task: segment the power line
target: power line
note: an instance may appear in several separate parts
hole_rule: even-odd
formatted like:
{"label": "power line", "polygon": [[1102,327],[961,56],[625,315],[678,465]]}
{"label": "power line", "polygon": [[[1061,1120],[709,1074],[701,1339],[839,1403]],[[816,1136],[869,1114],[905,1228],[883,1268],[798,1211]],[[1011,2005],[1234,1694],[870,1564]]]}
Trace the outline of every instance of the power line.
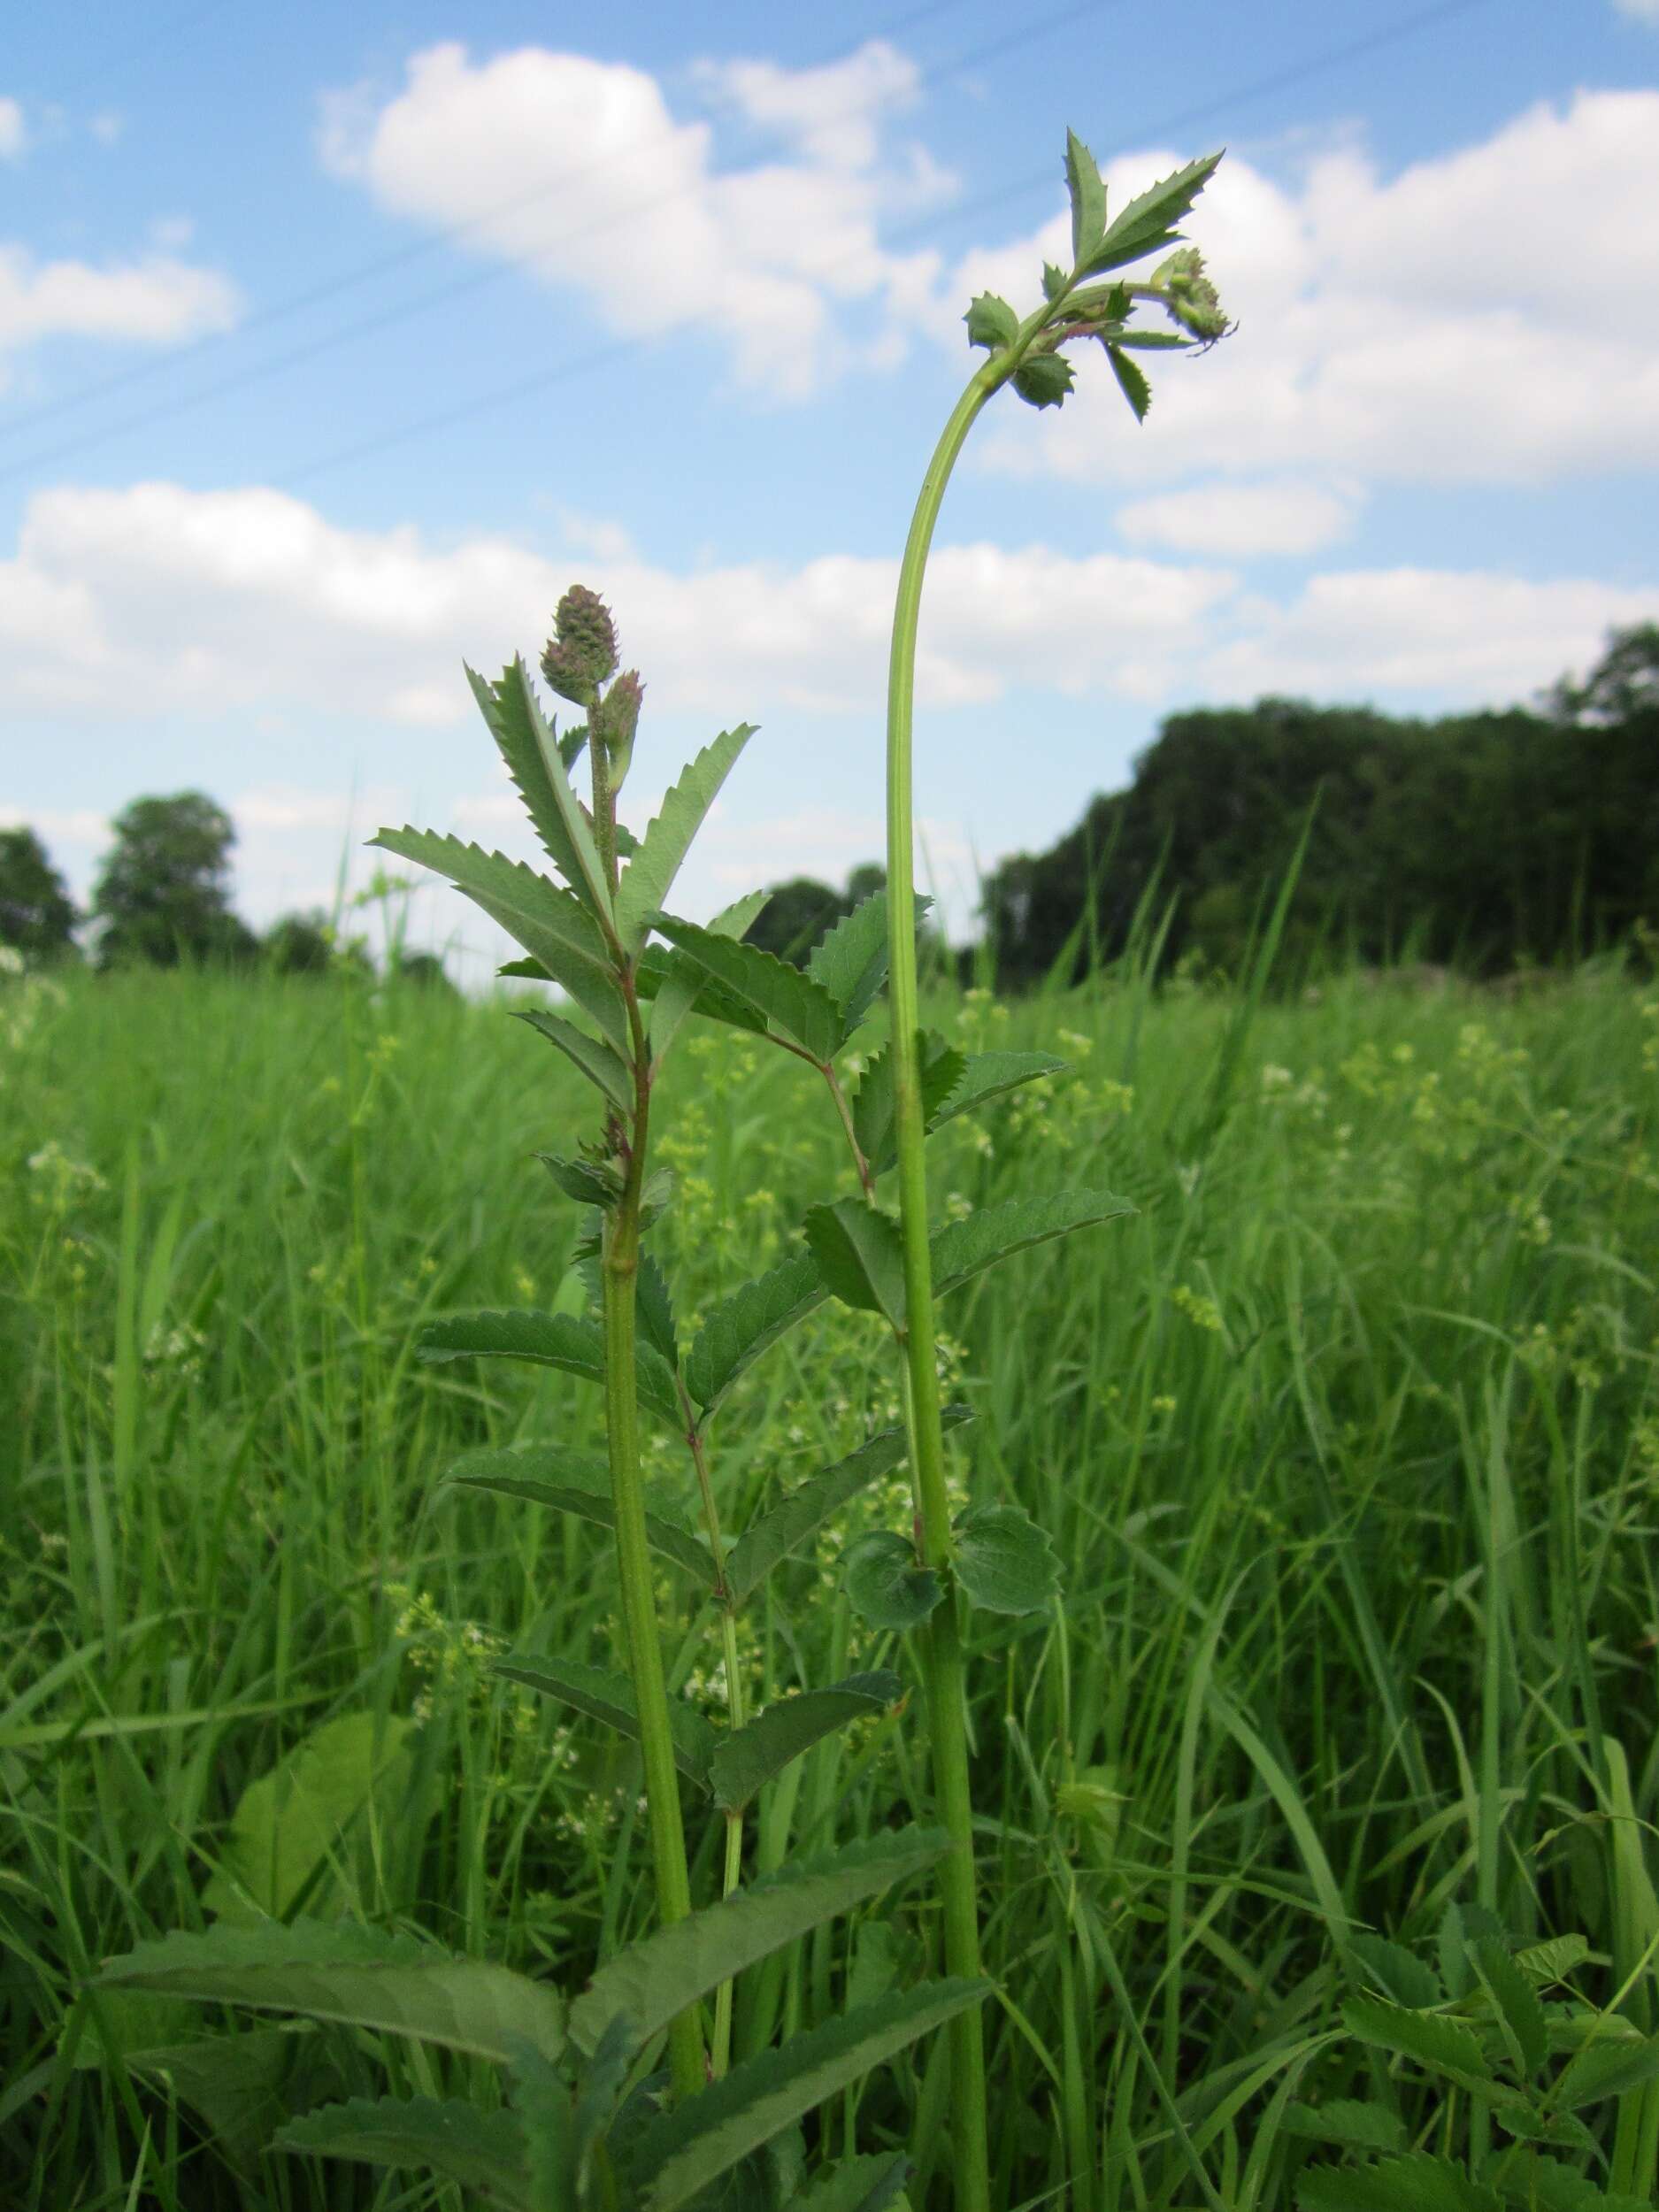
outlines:
{"label": "power line", "polygon": [[[454,245],[506,214],[550,197],[615,165],[612,161],[569,167],[518,190],[452,228],[407,242],[256,311],[230,332],[207,333],[163,357],[134,364],[15,416],[7,427],[11,434],[58,417],[101,397],[176,369],[181,360],[232,335],[240,339]],[[806,68],[829,68],[855,57],[867,43],[890,38],[964,4],[964,0],[926,0],[864,35],[857,44],[838,48]],[[207,5],[187,11],[172,27],[181,27],[223,6],[227,0],[208,0]],[[117,426],[108,435],[143,425],[155,418],[147,415]],[[854,103],[846,111],[847,118],[872,110],[874,103]],[[379,325],[373,320],[342,333],[342,341]],[[434,302],[450,296],[449,287],[430,296]],[[309,357],[309,350],[284,357],[284,363]],[[672,132],[645,144],[671,142]],[[58,457],[55,452],[35,457],[39,462]],[[504,269],[488,272],[488,280],[507,273]],[[146,52],[156,39],[128,54]],[[203,396],[212,396],[222,388],[215,385]]]}
{"label": "power line", "polygon": [[[288,471],[272,480],[279,487],[289,487],[545,389],[603,365],[614,355],[614,345],[607,344],[431,414],[356,442]],[[1151,124],[1137,134],[1149,140],[1202,120],[1222,109],[1260,98],[1482,5],[1487,0],[1437,0],[1437,4],[1383,28]],[[951,208],[951,220],[986,212],[1054,182],[1052,165]],[[895,233],[888,242],[900,242],[929,225]]]}

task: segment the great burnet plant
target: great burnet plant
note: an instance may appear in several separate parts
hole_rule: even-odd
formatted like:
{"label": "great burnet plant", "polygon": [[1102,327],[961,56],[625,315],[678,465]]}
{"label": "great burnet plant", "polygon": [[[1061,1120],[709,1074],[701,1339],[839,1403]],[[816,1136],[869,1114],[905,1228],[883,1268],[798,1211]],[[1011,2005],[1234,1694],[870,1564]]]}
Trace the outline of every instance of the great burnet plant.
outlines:
{"label": "great burnet plant", "polygon": [[[871,2208],[896,2200],[905,2162],[852,2159],[802,2190],[787,2131],[813,2106],[934,2026],[949,2024],[956,2204],[989,2212],[987,2125],[961,1617],[964,1606],[1018,1615],[1053,1602],[1056,1563],[1043,1534],[1014,1507],[948,1510],[944,1435],[966,1412],[941,1402],[933,1302],[1009,1255],[1129,1210],[1106,1193],[1072,1192],[987,1209],[934,1230],[929,1220],[924,1144],[941,1123],[1061,1065],[1046,1054],[961,1054],[919,1020],[910,737],[917,623],[926,553],[949,470],[980,408],[1006,384],[1035,407],[1059,405],[1072,388],[1068,347],[1098,342],[1138,418],[1150,398],[1135,352],[1210,342],[1225,327],[1213,289],[1176,230],[1216,164],[1197,162],[1109,217],[1094,159],[1068,137],[1073,267],[1042,271],[1042,304],[1025,319],[988,294],[968,310],[969,340],[988,353],[952,414],[925,480],[901,571],[890,662],[887,888],[838,924],[799,971],[744,941],[758,895],[699,926],[665,910],[690,842],[753,731],[724,732],[687,766],[637,839],[617,811],[639,726],[642,684],[620,661],[611,611],[581,586],[565,595],[541,672],[582,718],[560,735],[523,660],[472,687],[554,873],[413,828],[382,831],[376,844],[446,876],[524,949],[506,972],[558,986],[564,1003],[523,1013],[598,1094],[595,1125],[545,1163],[556,1188],[586,1211],[581,1251],[595,1271],[600,1318],[518,1310],[451,1317],[423,1340],[429,1360],[513,1358],[579,1375],[603,1390],[607,1448],[601,1465],[560,1445],[471,1455],[450,1479],[600,1524],[613,1537],[621,1596],[616,1671],[549,1654],[513,1654],[501,1673],[637,1741],[643,1770],[659,1930],[610,1962],[569,2010],[546,1985],[373,1932],[302,1924],[171,1938],[110,1970],[113,1979],[400,2032],[500,2062],[511,2085],[502,2111],[434,2101],[352,2102],[290,2124],[287,2145],[450,2175],[510,2205],[631,2207],[668,2212],[741,2165],[750,2202]],[[745,1812],[804,1752],[838,1729],[897,1707],[900,1677],[869,1671],[747,1712],[735,1629],[741,1608],[863,1488],[908,1458],[914,1493],[911,1526],[864,1537],[847,1555],[847,1597],[876,1628],[912,1635],[926,1695],[936,1829],[901,1831],[742,1883]],[[664,1066],[692,1018],[730,1025],[807,1062],[820,1076],[849,1158],[848,1190],[807,1210],[795,1255],[723,1299],[686,1345],[670,1284],[646,1242],[672,1190],[650,1163],[655,1105]],[[903,1379],[904,1420],[789,1494],[735,1535],[722,1527],[710,1463],[714,1417],[760,1356],[833,1296],[886,1325]],[[731,2063],[733,1984],[810,1928],[925,1869],[938,1881],[947,1975]],[[660,1569],[699,1588],[723,1646],[729,1724],[719,1731],[668,1689],[653,1577]],[[641,1421],[662,1422],[685,1443],[702,1531],[647,1507]],[[722,1897],[694,1912],[685,1795],[724,1826]],[[846,1054],[887,984],[891,1033],[848,1088]],[[1113,273],[1175,246],[1145,283]],[[665,2035],[668,2078],[641,2078]],[[1175,326],[1136,325],[1148,305]],[[588,802],[572,780],[587,755]]]}

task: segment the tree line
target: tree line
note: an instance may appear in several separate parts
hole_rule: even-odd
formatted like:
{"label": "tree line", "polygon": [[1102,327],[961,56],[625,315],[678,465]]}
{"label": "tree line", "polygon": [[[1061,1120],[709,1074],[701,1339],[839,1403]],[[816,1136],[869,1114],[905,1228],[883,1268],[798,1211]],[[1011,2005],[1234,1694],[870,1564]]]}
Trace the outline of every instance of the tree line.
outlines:
{"label": "tree line", "polygon": [[[976,969],[1014,988],[1117,957],[1141,931],[1169,962],[1195,954],[1217,968],[1237,968],[1258,926],[1264,902],[1300,855],[1286,926],[1291,952],[1377,964],[1416,959],[1486,973],[1581,956],[1659,920],[1659,624],[1617,631],[1587,680],[1562,681],[1534,708],[1419,719],[1279,698],[1170,715],[1123,790],[1092,800],[1079,824],[1046,852],[1005,860],[985,882]],[[75,957],[84,920],[98,966],[260,962],[288,973],[368,963],[318,914],[288,915],[258,938],[233,910],[231,818],[203,793],[135,799],[118,818],[86,918],[80,915],[39,838],[27,827],[0,831],[0,941],[38,961]],[[864,865],[839,889],[804,875],[778,885],[749,936],[779,956],[801,962],[824,932],[886,882],[879,866]],[[425,980],[442,978],[434,955],[393,953],[393,964]]]}

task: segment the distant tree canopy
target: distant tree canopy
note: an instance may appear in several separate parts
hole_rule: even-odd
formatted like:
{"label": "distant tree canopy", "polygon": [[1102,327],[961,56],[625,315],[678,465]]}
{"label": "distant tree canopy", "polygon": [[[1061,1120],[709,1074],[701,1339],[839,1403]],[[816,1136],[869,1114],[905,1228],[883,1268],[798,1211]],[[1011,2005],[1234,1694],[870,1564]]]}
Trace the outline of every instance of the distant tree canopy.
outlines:
{"label": "distant tree canopy", "polygon": [[812,878],[797,877],[772,887],[765,905],[747,933],[748,941],[779,957],[802,964],[813,946],[833,925],[852,910],[852,898]]}
{"label": "distant tree canopy", "polygon": [[141,961],[166,967],[196,961],[246,959],[257,941],[231,910],[229,856],[236,835],[229,816],[203,793],[188,792],[168,797],[135,799],[114,821],[115,841],[104,864],[94,895],[93,913],[104,925],[96,949],[99,966],[111,967]]}
{"label": "distant tree canopy", "polygon": [[1559,685],[1542,709],[1414,720],[1270,697],[1250,708],[1191,710],[1168,718],[1125,791],[1093,801],[1079,826],[1045,854],[1006,861],[988,881],[983,906],[1002,980],[1015,985],[1121,951],[1141,911],[1172,911],[1167,956],[1195,948],[1225,966],[1240,957],[1261,901],[1288,864],[1313,809],[1312,826],[1289,924],[1299,943],[1371,962],[1412,957],[1487,971],[1584,953],[1625,935],[1638,918],[1659,918],[1659,625],[1616,634],[1601,664],[1582,686]]}
{"label": "distant tree canopy", "polygon": [[65,956],[74,950],[73,928],[79,917],[65,885],[36,834],[26,826],[0,830],[0,942],[38,961]]}

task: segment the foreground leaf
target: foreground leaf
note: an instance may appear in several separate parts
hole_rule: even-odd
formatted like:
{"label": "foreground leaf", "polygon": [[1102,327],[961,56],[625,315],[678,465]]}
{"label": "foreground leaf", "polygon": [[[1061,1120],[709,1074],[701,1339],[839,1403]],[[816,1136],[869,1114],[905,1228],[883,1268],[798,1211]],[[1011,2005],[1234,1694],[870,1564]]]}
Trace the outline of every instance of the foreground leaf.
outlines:
{"label": "foreground leaf", "polygon": [[1404,2151],[1408,2139],[1405,2124],[1400,2115],[1384,2105],[1352,2100],[1333,2099],[1316,2106],[1294,2101],[1286,2108],[1281,2124],[1283,2132],[1332,2146],[1341,2145],[1377,2151]]}
{"label": "foreground leaf", "polygon": [[338,2157],[376,2166],[415,2169],[450,2178],[517,2212],[529,2212],[531,2202],[522,2135],[518,2121],[506,2110],[486,2114],[465,2101],[354,2099],[292,2120],[277,2138],[274,2147],[292,2153]]}
{"label": "foreground leaf", "polygon": [[747,941],[729,939],[667,915],[657,915],[653,926],[765,1023],[769,1030],[793,1043],[818,1064],[827,1064],[841,1041],[842,1014],[826,989],[799,970]]}
{"label": "foreground leaf", "polygon": [[[501,725],[511,733],[515,749],[533,746],[544,764],[547,785],[558,820],[561,847],[551,855],[576,893],[609,929],[611,918],[611,895],[586,811],[576,795],[551,728],[541,710],[528,668],[520,655],[509,664],[497,684],[485,687],[468,671],[474,692],[494,733]],[[494,716],[484,695],[487,690],[494,703]]]}
{"label": "foreground leaf", "polygon": [[630,2051],[641,2047],[680,2012],[767,1955],[936,1862],[951,1847],[945,1831],[910,1828],[878,1835],[816,1859],[802,1861],[644,1939],[598,1970],[588,1991],[574,2001],[570,2016],[571,2039],[583,2050],[594,2049],[611,2022],[624,2017],[630,2024]]}
{"label": "foreground leaf", "polygon": [[1571,2061],[1556,2084],[1553,2101],[1569,2112],[1622,2094],[1659,2078],[1659,2037],[1634,2042],[1624,2039],[1592,2043]]}
{"label": "foreground leaf", "polygon": [[[591,1319],[530,1309],[491,1310],[445,1317],[428,1325],[419,1340],[418,1356],[430,1364],[462,1358],[504,1357],[549,1366],[603,1385],[605,1371],[603,1330]],[[639,1401],[677,1427],[681,1420],[673,1373],[648,1343],[637,1346],[637,1380]]]}
{"label": "foreground leaf", "polygon": [[[805,968],[809,977],[826,989],[839,1008],[842,1020],[841,1043],[856,1031],[887,978],[889,958],[887,902],[885,889],[864,900],[830,930],[809,956]],[[913,908],[918,926],[931,906],[929,899],[918,895]]]}
{"label": "foreground leaf", "polygon": [[850,1308],[882,1313],[896,1331],[904,1327],[906,1302],[902,1234],[898,1221],[866,1201],[852,1198],[811,1208],[803,1218],[803,1232],[823,1280],[833,1294]]}
{"label": "foreground leaf", "polygon": [[886,1712],[898,1701],[903,1688],[898,1677],[887,1670],[853,1675],[829,1687],[796,1694],[767,1706],[743,1727],[733,1728],[718,1738],[710,1761],[710,1778],[716,1801],[727,1809],[736,1811],[750,1803],[762,1787],[797,1757],[838,1729]]}
{"label": "foreground leaf", "polygon": [[957,1522],[953,1542],[956,1576],[970,1602],[983,1609],[1013,1616],[1044,1610],[1059,1590],[1059,1563],[1048,1536],[1021,1509],[1009,1506],[987,1506],[968,1509]]}
{"label": "foreground leaf", "polygon": [[[661,1062],[687,1017],[694,1011],[764,1033],[764,1020],[728,995],[722,996],[707,974],[688,955],[675,951],[656,966],[661,956],[657,948],[648,948],[639,964],[635,982],[641,996],[654,1001],[649,1033],[654,1061]],[[741,939],[769,902],[770,893],[759,892],[748,895],[717,915],[708,926],[711,934]]]}
{"label": "foreground leaf", "polygon": [[846,2015],[748,2062],[653,2122],[641,2132],[630,2159],[630,2173],[647,2212],[680,2212],[709,2183],[788,2125],[918,2039],[982,2001],[991,1986],[985,1981],[941,1981]]}
{"label": "foreground leaf", "polygon": [[653,818],[619,882],[616,902],[617,929],[626,953],[636,953],[643,943],[652,916],[661,908],[698,828],[756,726],[745,724],[718,735],[688,764],[665,795],[659,813]]}
{"label": "foreground leaf", "polygon": [[1443,2001],[1440,1982],[1432,1969],[1403,1947],[1378,1935],[1362,1932],[1352,1939],[1350,1947],[1373,1986],[1395,2002],[1412,2009],[1429,2009]]}
{"label": "foreground leaf", "polygon": [[1352,2168],[1308,2167],[1297,2179],[1296,2200],[1303,2212],[1499,2212],[1500,2200],[1495,2192],[1469,2180],[1456,2166],[1424,2154],[1389,2158],[1373,2165]]}
{"label": "foreground leaf", "polygon": [[1513,2095],[1495,2083],[1475,2035],[1456,2022],[1434,2014],[1418,2013],[1367,1999],[1348,1999],[1342,2006],[1343,2018],[1350,2032],[1367,2044],[1410,2058],[1474,2094],[1489,2099]]}
{"label": "foreground leaf", "polygon": [[861,1617],[876,1628],[896,1632],[909,1632],[941,1602],[944,1593],[938,1575],[918,1563],[913,1544],[894,1532],[873,1532],[855,1542],[848,1550],[844,1586],[849,1601]]}
{"label": "foreground leaf", "polygon": [[[641,1733],[637,1703],[630,1679],[611,1671],[548,1656],[517,1654],[495,1663],[492,1672],[518,1683],[599,1721],[637,1742]],[[696,1709],[680,1699],[670,1698],[668,1708],[675,1763],[682,1774],[703,1790],[709,1789],[709,1765],[716,1738],[711,1725]]]}
{"label": "foreground leaf", "polygon": [[517,2042],[527,2041],[551,2060],[565,2046],[564,2004],[554,1988],[493,1963],[456,1957],[414,1938],[304,1918],[250,1926],[223,1924],[202,1934],[173,1933],[106,1966],[99,1981],[199,2001],[234,2004],[373,2029],[505,2063]]}
{"label": "foreground leaf", "polygon": [[1549,2056],[1549,2035],[1543,2008],[1531,1984],[1515,1962],[1505,1941],[1486,1937],[1471,1945],[1471,1958],[1481,1982],[1491,1997],[1510,2059],[1522,2077],[1538,2074]]}
{"label": "foreground leaf", "polygon": [[[733,1546],[726,1560],[726,1585],[733,1604],[741,1604],[785,1557],[800,1549],[859,1491],[904,1461],[909,1452],[908,1432],[900,1426],[883,1431],[849,1455],[801,1485],[751,1525]],[[967,1407],[956,1405],[942,1409],[942,1425],[948,1430],[972,1417]]]}
{"label": "foreground leaf", "polygon": [[911,2170],[909,2159],[902,2154],[887,2154],[851,2158],[819,2177],[795,2201],[791,2212],[905,2212],[904,2187]]}
{"label": "foreground leaf", "polygon": [[748,1367],[779,1338],[826,1301],[829,1294],[810,1253],[794,1256],[762,1276],[745,1283],[716,1305],[691,1345],[685,1365],[686,1388],[706,1417]]}
{"label": "foreground leaf", "polygon": [[946,1293],[1007,1256],[1079,1229],[1134,1212],[1130,1202],[1107,1194],[1081,1191],[1040,1198],[1017,1199],[997,1206],[979,1210],[942,1228],[931,1239],[934,1293]]}
{"label": "foreground leaf", "polygon": [[1093,154],[1071,129],[1067,130],[1064,169],[1071,209],[1073,268],[1081,269],[1102,242],[1106,229],[1107,194]]}
{"label": "foreground leaf", "polygon": [[567,1021],[541,1009],[513,1009],[514,1018],[523,1020],[554,1044],[625,1115],[632,1115],[635,1108],[633,1068],[611,1044],[594,1039]]}
{"label": "foreground leaf", "polygon": [[1078,273],[1081,275],[1094,274],[1133,262],[1174,241],[1177,226],[1188,213],[1223,157],[1217,153],[1191,162],[1130,201],[1112,221]]}
{"label": "foreground leaf", "polygon": [[[571,1454],[552,1448],[533,1447],[512,1449],[482,1449],[464,1456],[445,1475],[445,1486],[513,1497],[569,1514],[614,1532],[615,1517],[607,1463],[603,1455]],[[684,1571],[706,1589],[712,1582],[712,1560],[707,1548],[692,1532],[649,1509],[645,1516],[646,1537],[652,1548]]]}
{"label": "foreground leaf", "polygon": [[994,1099],[1033,1081],[1043,1079],[1064,1071],[1068,1063],[1045,1052],[992,1051],[968,1056],[957,1080],[927,1123],[930,1132],[963,1114],[972,1111]]}
{"label": "foreground leaf", "polygon": [[[872,1171],[879,1174],[893,1165],[896,1158],[895,1087],[892,1052],[889,1043],[870,1061],[861,1079],[851,1106],[855,1139]],[[925,1125],[930,1130],[946,1117],[947,1102],[962,1083],[969,1062],[936,1033],[924,1030],[918,1033],[918,1058]]]}

